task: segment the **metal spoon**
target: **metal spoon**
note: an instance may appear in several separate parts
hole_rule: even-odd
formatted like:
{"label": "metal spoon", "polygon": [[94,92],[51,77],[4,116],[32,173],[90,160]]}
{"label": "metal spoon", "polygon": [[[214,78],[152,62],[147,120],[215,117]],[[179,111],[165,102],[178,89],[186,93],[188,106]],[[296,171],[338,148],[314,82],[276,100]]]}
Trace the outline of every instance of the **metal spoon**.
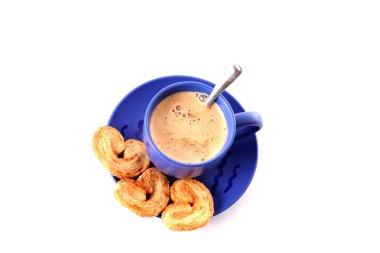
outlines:
{"label": "metal spoon", "polygon": [[227,76],[227,78],[221,80],[225,80],[224,83],[220,83],[216,85],[210,95],[208,96],[204,94],[200,95],[199,98],[200,102],[205,102],[205,104],[208,108],[220,94],[232,83],[239,77],[242,72],[242,68],[238,65],[237,64],[233,64],[226,67],[225,76]]}

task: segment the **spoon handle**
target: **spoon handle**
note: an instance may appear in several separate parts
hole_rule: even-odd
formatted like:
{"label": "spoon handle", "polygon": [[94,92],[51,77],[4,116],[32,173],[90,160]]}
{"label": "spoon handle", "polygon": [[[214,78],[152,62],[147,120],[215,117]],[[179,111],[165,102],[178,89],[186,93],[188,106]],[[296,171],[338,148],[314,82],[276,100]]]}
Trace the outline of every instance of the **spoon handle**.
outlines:
{"label": "spoon handle", "polygon": [[242,72],[242,70],[240,66],[236,64],[234,64],[226,67],[225,74],[224,82],[217,84],[216,85],[211,93],[205,103],[207,105],[205,106],[210,106],[219,95],[233,82],[234,82],[237,77],[239,77]]}

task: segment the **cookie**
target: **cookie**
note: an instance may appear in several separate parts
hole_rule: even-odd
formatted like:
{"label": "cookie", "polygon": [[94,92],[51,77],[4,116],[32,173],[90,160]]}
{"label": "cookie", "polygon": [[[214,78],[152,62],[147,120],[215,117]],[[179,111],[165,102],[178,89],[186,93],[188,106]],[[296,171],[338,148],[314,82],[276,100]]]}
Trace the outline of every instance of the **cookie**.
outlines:
{"label": "cookie", "polygon": [[131,179],[122,179],[117,182],[117,188],[114,194],[119,203],[138,215],[144,217],[151,217],[156,216],[162,212],[162,211],[167,205],[169,201],[169,182],[166,176],[160,172],[155,168],[149,168],[135,181]]}
{"label": "cookie", "polygon": [[112,175],[121,179],[128,178],[133,178],[144,172],[149,167],[150,161],[143,143],[137,140],[129,139],[131,140],[124,141],[123,137],[117,129],[109,126],[103,126],[96,131],[93,138],[93,149],[97,157]]}
{"label": "cookie", "polygon": [[171,204],[166,207],[162,214],[162,220],[170,229],[178,231],[185,231],[197,229],[206,225],[213,215],[214,209],[214,205],[212,196],[208,189],[200,182],[194,179],[182,179],[174,182],[170,189],[170,197],[174,203]]}

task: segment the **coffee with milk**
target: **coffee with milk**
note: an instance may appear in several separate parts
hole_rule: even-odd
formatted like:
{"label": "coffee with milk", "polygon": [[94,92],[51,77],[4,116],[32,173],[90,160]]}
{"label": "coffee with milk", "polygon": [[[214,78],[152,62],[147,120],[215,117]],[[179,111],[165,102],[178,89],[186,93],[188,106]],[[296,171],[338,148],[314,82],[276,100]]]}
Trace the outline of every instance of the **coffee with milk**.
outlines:
{"label": "coffee with milk", "polygon": [[209,107],[199,100],[199,96],[203,93],[195,92],[189,92],[185,91],[172,94],[161,101],[154,110],[151,116],[149,128],[152,138],[157,147],[167,156],[179,162],[191,164],[198,163],[209,160],[220,152],[226,140],[227,134],[227,123],[222,111],[215,102]]}

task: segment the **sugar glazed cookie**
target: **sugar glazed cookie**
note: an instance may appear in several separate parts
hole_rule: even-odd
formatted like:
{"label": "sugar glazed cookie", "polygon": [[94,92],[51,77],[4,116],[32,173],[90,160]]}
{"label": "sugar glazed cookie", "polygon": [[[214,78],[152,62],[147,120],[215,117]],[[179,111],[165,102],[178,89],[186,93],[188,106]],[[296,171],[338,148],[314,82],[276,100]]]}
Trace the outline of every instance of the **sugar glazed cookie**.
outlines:
{"label": "sugar glazed cookie", "polygon": [[121,179],[128,178],[133,178],[139,175],[149,167],[150,161],[145,149],[145,147],[143,143],[137,140],[129,139],[131,140],[124,141],[123,137],[117,129],[109,126],[103,126],[96,131],[93,138],[93,149],[98,158],[109,171],[112,175]]}
{"label": "sugar glazed cookie", "polygon": [[194,179],[182,179],[174,182],[170,189],[170,197],[174,203],[168,205],[162,214],[162,220],[171,230],[182,231],[193,230],[205,226],[213,215],[214,209],[214,205],[212,196],[208,189],[200,182]]}
{"label": "sugar glazed cookie", "polygon": [[117,189],[114,194],[116,199],[124,206],[138,215],[144,217],[151,217],[156,216],[162,212],[162,211],[167,205],[169,201],[169,183],[166,176],[154,168],[149,168],[135,181],[131,179],[123,179],[117,182]]}

